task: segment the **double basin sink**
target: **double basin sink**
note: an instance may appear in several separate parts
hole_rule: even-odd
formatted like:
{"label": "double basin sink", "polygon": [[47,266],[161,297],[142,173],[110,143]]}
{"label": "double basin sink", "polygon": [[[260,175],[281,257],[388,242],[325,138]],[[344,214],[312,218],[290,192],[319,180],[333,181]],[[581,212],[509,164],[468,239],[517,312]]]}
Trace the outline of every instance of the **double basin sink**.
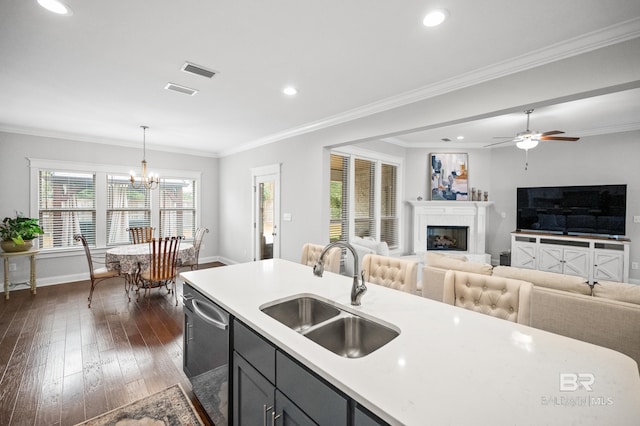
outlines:
{"label": "double basin sink", "polygon": [[365,318],[347,311],[335,305],[311,295],[298,295],[283,301],[272,302],[260,307],[261,311],[334,353],[347,358],[361,358],[373,352],[386,344],[398,336],[400,332],[380,322]]}

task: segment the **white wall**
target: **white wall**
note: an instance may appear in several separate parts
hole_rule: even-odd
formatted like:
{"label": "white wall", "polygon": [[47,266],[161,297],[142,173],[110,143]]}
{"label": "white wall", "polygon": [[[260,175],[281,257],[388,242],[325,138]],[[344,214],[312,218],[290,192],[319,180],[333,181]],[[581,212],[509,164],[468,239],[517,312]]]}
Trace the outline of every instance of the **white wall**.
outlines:
{"label": "white wall", "polygon": [[[142,153],[141,149],[129,148],[118,146],[0,132],[0,218],[14,215],[17,210],[30,216],[30,172],[28,158],[35,158],[115,165],[124,165],[133,170],[139,170]],[[214,258],[219,250],[217,242],[219,236],[218,197],[218,159],[212,158],[154,151],[147,149],[147,160],[153,169],[172,169],[198,171],[202,172],[201,225],[210,228],[210,233],[206,235],[200,255],[201,259]],[[76,253],[53,257],[40,253],[37,263],[38,285],[78,280],[88,276],[85,251],[80,250]],[[28,277],[27,262],[17,261],[17,277]]]}

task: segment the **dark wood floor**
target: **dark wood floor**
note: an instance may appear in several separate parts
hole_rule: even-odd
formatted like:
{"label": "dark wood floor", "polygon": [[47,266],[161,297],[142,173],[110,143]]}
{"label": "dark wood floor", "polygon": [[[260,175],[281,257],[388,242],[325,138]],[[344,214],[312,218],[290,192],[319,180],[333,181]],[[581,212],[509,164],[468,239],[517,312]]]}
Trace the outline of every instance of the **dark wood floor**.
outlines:
{"label": "dark wood floor", "polygon": [[[191,391],[190,383],[182,371],[182,348],[183,318],[181,297],[182,285],[178,284],[178,307],[172,296],[167,296],[165,290],[157,289],[146,299],[142,298],[137,302],[133,293],[131,303],[125,294],[123,280],[117,279],[99,284],[94,294],[91,308],[86,307],[90,282],[77,282],[38,288],[35,297],[26,289],[11,291],[9,300],[0,302],[0,425],[72,425],[159,391],[179,382],[193,401],[197,409],[201,410]],[[204,265],[204,267],[223,266],[218,263]]]}

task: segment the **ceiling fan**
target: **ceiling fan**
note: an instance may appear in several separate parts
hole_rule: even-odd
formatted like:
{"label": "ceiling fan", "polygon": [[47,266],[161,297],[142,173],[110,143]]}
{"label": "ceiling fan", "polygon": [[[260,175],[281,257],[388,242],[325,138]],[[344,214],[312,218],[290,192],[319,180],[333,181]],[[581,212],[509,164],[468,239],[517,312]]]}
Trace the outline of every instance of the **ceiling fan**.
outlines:
{"label": "ceiling fan", "polygon": [[554,136],[565,133],[563,131],[555,130],[549,131],[542,133],[529,129],[530,114],[535,110],[532,109],[524,111],[527,116],[527,125],[525,131],[517,133],[515,137],[510,141],[503,141],[484,146],[489,147],[509,142],[516,142],[516,146],[521,149],[528,150],[536,147],[541,140],[573,141],[579,140],[579,137]]}

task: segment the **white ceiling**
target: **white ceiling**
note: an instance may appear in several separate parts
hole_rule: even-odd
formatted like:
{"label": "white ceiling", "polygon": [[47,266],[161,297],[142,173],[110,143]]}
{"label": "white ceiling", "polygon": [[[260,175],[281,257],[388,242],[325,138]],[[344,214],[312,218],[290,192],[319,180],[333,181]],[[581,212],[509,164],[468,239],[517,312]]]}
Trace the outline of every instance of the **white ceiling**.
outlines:
{"label": "white ceiling", "polygon": [[[141,145],[141,125],[148,125],[147,146],[151,149],[179,150],[214,156],[229,153],[375,112],[404,99],[414,101],[419,90],[468,76],[481,70],[502,69],[529,56],[541,58],[568,40],[576,46],[586,39],[592,47],[596,38],[623,40],[640,35],[640,2],[636,0],[541,0],[526,2],[509,0],[451,1],[324,0],[315,2],[295,0],[193,0],[187,1],[65,0],[75,13],[65,18],[43,10],[35,0],[1,1],[0,6],[0,130],[134,146]],[[570,137],[640,128],[640,93],[637,89],[559,105],[542,105],[532,114],[532,130],[565,130]],[[513,111],[506,115],[395,137],[391,141],[408,146],[429,146],[445,137],[465,136],[465,143],[484,146],[495,141],[492,136],[511,136],[527,127],[524,113]],[[424,14],[435,7],[446,7],[451,17],[439,28],[426,28],[421,23]],[[179,70],[186,60],[220,72],[212,80],[190,75]],[[162,89],[169,81],[200,90],[191,97]],[[295,85],[300,93],[292,98],[281,93],[283,86]]]}

